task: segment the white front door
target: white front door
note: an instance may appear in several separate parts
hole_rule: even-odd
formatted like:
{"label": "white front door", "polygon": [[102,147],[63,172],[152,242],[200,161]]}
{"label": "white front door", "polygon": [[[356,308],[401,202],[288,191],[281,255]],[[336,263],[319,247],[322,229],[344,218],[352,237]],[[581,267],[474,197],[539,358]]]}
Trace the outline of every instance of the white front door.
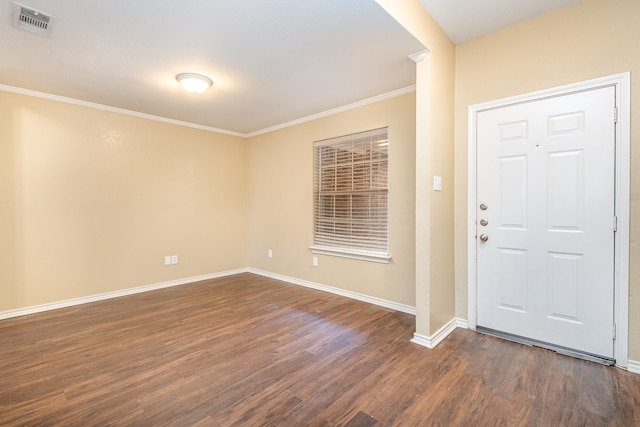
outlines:
{"label": "white front door", "polygon": [[477,326],[606,358],[613,359],[614,290],[615,88],[611,86],[496,108],[478,113],[477,124],[476,228],[477,290]]}

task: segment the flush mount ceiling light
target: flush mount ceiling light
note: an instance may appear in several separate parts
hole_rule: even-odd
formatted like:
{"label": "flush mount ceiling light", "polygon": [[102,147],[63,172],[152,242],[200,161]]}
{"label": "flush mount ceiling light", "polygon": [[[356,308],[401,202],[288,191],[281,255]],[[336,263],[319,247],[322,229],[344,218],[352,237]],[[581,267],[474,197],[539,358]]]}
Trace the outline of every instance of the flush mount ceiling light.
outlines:
{"label": "flush mount ceiling light", "polygon": [[181,73],[176,76],[176,80],[189,92],[197,94],[203,93],[205,91],[213,84],[213,81],[207,77],[199,74],[191,73]]}

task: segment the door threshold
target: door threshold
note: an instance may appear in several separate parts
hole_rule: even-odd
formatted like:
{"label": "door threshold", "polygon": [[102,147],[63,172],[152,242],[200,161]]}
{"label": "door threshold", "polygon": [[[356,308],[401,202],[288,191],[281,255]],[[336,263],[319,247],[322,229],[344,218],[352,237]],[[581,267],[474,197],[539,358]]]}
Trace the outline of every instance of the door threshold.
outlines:
{"label": "door threshold", "polygon": [[501,338],[511,341],[526,345],[538,347],[553,351],[557,353],[577,358],[610,366],[615,365],[615,359],[597,355],[545,342],[517,335],[480,326],[476,326],[476,331]]}

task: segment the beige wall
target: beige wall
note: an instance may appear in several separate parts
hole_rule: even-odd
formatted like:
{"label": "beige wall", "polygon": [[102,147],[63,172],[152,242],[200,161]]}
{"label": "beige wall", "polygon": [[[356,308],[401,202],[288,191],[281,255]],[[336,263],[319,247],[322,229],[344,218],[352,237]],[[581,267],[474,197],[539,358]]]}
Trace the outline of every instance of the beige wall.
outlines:
{"label": "beige wall", "polygon": [[[411,306],[415,305],[414,199],[415,189],[415,93],[409,94],[247,140],[83,107],[0,91],[0,264],[0,312],[251,266],[255,268],[315,282]],[[393,259],[389,265],[319,255],[320,267],[311,267],[312,219],[312,141],[389,125],[390,138],[390,248]],[[179,265],[164,267],[164,255],[179,254]],[[274,258],[267,258],[267,249],[273,249]]]}
{"label": "beige wall", "polygon": [[[417,116],[416,143],[416,191],[415,195],[416,241],[416,332],[429,338],[454,317],[454,242],[452,238],[454,231],[453,213],[454,193],[453,170],[453,141],[455,46],[417,0],[376,0],[379,4],[427,48],[429,52],[425,59],[417,63]],[[443,192],[433,192],[432,187],[433,175],[442,176]]]}
{"label": "beige wall", "polygon": [[640,39],[640,2],[636,0],[584,0],[575,4],[458,46],[456,57],[455,171],[456,315],[463,318],[467,316],[467,137],[467,107],[473,104],[609,75],[630,71],[632,76],[631,173],[631,235],[630,308],[630,360],[640,360],[640,265],[637,261],[640,256],[640,159],[632,154],[640,147],[640,51],[637,44]]}
{"label": "beige wall", "polygon": [[[249,265],[257,269],[331,286],[411,306],[415,304],[414,270],[415,266],[414,240],[415,144],[415,94],[411,93],[363,107],[292,127],[251,138],[249,142],[248,169],[249,229]],[[385,264],[321,255],[313,255],[309,248],[313,242],[313,217],[312,178],[313,142],[319,140],[389,126],[390,145],[389,149],[390,249],[392,260],[390,264]],[[320,266],[312,267],[312,256],[318,256]],[[266,256],[270,248],[273,252],[273,259]]]}
{"label": "beige wall", "polygon": [[[246,209],[246,140],[98,110],[0,91],[0,311],[15,309],[239,268],[247,266]],[[164,255],[179,255],[179,265],[164,267]]]}

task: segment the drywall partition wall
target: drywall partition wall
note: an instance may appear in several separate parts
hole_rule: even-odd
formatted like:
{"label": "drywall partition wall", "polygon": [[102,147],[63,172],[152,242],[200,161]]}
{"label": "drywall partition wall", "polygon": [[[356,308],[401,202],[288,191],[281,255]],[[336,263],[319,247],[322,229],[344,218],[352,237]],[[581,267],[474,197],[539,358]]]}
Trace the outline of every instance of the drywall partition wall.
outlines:
{"label": "drywall partition wall", "polygon": [[[415,135],[415,93],[409,93],[352,110],[251,138],[248,151],[249,197],[249,264],[252,268],[409,306],[415,306],[414,291],[415,257],[414,253]],[[313,141],[329,138],[389,126],[389,237],[392,260],[387,264],[314,254],[309,249],[313,242]],[[318,258],[318,266],[314,267],[311,260],[314,256]]]}
{"label": "drywall partition wall", "polygon": [[[429,57],[417,62],[417,100],[422,103],[420,109],[426,113],[417,118],[416,141],[417,147],[416,156],[416,237],[416,338],[421,338],[421,344],[430,345],[435,334],[454,319],[454,305],[453,176],[453,141],[455,46],[446,34],[424,9],[417,0],[376,0],[380,5],[427,48]],[[432,186],[433,176],[442,176],[442,192],[434,192]]]}
{"label": "drywall partition wall", "polygon": [[640,32],[638,21],[640,14],[640,2],[633,0],[585,0],[458,46],[456,57],[456,98],[455,139],[456,189],[455,193],[456,269],[456,316],[467,318],[467,170],[468,124],[467,109],[469,105],[630,71],[631,75],[631,153],[630,241],[629,320],[629,359],[640,360],[640,264],[635,262],[640,256],[640,159],[632,154],[640,145],[640,52],[637,48]]}
{"label": "drywall partition wall", "polygon": [[[246,267],[246,143],[244,139],[13,93],[0,92],[0,312]],[[178,265],[164,266],[165,255],[178,255]]]}

